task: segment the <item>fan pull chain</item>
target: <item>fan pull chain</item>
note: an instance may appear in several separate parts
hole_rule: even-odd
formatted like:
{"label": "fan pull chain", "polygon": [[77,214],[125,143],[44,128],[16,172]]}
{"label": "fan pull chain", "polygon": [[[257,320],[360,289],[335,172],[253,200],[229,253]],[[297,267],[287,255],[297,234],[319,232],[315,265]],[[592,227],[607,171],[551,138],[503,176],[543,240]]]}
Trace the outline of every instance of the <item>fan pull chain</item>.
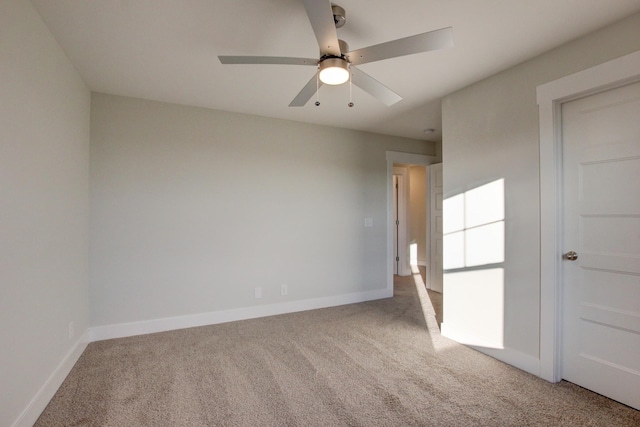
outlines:
{"label": "fan pull chain", "polygon": [[348,106],[353,108],[354,104],[352,101],[352,74],[353,73],[349,72],[349,101]]}
{"label": "fan pull chain", "polygon": [[316,100],[315,104],[316,106],[320,106],[319,97],[319,65],[318,67],[318,71],[316,74]]}

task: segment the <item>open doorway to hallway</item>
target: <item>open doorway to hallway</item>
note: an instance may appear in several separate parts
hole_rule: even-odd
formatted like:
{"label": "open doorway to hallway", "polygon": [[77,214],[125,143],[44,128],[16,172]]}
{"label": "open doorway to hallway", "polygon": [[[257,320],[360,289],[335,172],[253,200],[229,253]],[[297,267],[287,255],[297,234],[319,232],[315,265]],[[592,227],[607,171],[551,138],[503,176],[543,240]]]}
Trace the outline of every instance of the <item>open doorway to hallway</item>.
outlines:
{"label": "open doorway to hallway", "polygon": [[392,218],[393,236],[393,250],[394,275],[407,276],[412,275],[413,267],[422,266],[426,268],[428,264],[427,221],[427,168],[422,165],[418,165],[399,163],[393,163],[393,214]]}
{"label": "open doorway to hallway", "polygon": [[[442,283],[441,269],[434,269],[432,265],[434,260],[439,260],[438,265],[442,266],[442,251],[437,251],[436,237],[441,234],[441,229],[436,222],[429,219],[437,217],[431,213],[436,205],[433,195],[437,193],[432,187],[437,181],[441,187],[441,164],[436,156],[432,156],[388,151],[387,156],[387,173],[388,195],[387,199],[388,213],[387,246],[388,262],[387,266],[388,290],[393,292],[395,280],[419,281],[425,289],[441,291],[441,286],[431,289],[434,282],[432,276],[439,271],[439,283]],[[432,179],[435,171],[439,172],[440,180]],[[439,324],[442,320],[442,311],[440,310]],[[435,296],[441,300],[442,295]],[[440,196],[440,210],[442,204]]]}

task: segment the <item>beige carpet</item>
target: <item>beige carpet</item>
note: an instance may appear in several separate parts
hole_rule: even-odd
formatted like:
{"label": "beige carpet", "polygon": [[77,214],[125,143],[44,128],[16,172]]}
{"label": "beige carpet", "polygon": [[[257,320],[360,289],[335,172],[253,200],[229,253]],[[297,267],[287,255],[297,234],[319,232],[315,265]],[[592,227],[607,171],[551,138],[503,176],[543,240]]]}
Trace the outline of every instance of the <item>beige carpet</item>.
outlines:
{"label": "beige carpet", "polygon": [[418,291],[409,277],[397,282],[395,298],[385,300],[273,317],[93,343],[89,346],[38,421],[37,426],[557,426],[640,426],[640,412],[568,383],[551,384],[441,337],[433,308],[424,289]]}

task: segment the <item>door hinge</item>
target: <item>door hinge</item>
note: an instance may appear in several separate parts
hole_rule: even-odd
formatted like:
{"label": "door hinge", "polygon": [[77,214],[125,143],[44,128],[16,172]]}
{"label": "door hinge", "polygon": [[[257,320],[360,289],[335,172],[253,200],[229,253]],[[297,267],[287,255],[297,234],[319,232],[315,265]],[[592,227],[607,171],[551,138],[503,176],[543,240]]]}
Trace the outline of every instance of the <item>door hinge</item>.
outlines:
{"label": "door hinge", "polygon": [[398,255],[396,258],[396,262],[399,262],[399,258]]}
{"label": "door hinge", "polygon": [[399,220],[396,220],[396,225],[399,225]]}

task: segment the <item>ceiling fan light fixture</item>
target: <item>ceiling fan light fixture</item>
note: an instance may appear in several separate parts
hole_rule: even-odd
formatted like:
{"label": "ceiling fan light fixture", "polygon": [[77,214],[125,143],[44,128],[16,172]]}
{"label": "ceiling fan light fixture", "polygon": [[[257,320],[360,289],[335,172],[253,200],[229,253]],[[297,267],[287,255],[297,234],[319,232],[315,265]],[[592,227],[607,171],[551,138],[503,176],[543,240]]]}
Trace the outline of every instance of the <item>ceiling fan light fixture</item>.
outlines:
{"label": "ceiling fan light fixture", "polygon": [[349,78],[348,62],[341,58],[328,58],[319,63],[319,78],[324,84],[333,85],[339,85],[345,83]]}

